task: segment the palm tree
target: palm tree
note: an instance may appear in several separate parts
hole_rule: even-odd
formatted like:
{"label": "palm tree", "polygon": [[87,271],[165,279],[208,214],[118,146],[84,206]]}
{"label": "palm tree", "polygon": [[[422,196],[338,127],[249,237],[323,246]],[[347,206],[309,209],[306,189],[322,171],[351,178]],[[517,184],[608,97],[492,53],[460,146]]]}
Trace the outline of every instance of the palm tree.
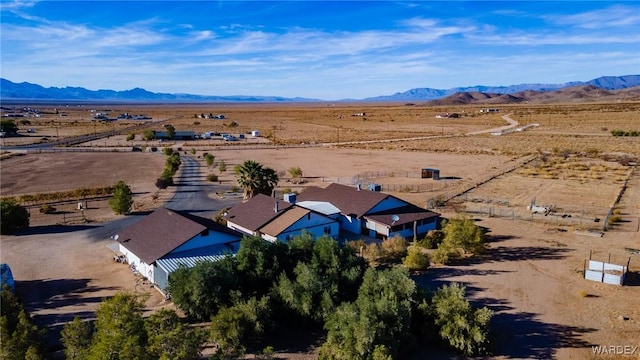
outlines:
{"label": "palm tree", "polygon": [[278,177],[276,171],[270,168],[264,166],[253,160],[246,160],[241,167],[240,165],[234,169],[238,177],[238,183],[243,189],[243,197],[245,200],[250,198],[259,193],[270,195],[278,182]]}

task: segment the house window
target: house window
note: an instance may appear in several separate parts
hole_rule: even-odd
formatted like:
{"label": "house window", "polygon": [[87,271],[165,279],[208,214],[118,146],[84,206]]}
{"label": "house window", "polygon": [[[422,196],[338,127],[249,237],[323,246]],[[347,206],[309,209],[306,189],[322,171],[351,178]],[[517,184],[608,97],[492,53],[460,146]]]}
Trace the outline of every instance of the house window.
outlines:
{"label": "house window", "polygon": [[324,234],[331,234],[331,226],[325,226],[324,229]]}

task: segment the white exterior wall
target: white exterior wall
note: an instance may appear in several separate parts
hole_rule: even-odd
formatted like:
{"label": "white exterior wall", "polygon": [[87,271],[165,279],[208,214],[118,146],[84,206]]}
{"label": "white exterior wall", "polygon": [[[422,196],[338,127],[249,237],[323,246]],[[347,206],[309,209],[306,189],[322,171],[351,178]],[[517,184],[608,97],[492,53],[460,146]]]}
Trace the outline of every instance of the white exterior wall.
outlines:
{"label": "white exterior wall", "polygon": [[227,221],[227,227],[231,229],[236,230],[245,234],[252,236],[256,234],[255,232],[251,230],[238,225],[228,220]]}
{"label": "white exterior wall", "polygon": [[126,247],[119,243],[119,251],[124,254],[126,258],[129,265],[134,267],[136,271],[153,283],[154,283],[154,267],[144,262],[138,257],[133,253],[129,251]]}

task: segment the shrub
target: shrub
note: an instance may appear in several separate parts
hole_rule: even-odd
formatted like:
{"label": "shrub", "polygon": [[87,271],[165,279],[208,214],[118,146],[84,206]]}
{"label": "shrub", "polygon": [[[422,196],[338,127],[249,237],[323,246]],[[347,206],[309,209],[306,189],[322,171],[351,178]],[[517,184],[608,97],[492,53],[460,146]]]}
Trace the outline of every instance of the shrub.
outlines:
{"label": "shrub", "polygon": [[382,242],[381,246],[384,256],[387,261],[399,261],[407,255],[407,240],[403,237],[397,235],[391,238],[387,239]]}
{"label": "shrub", "polygon": [[444,232],[440,230],[430,230],[423,239],[418,242],[419,246],[429,249],[437,249],[438,245],[442,242],[445,236]]}
{"label": "shrub", "polygon": [[210,167],[214,165],[214,163],[215,157],[212,155],[208,153],[207,152],[204,156],[205,161],[207,165],[208,166]]}
{"label": "shrub", "polygon": [[218,180],[218,176],[214,174],[210,174],[207,176],[207,180],[211,182],[217,182]]}
{"label": "shrub", "polygon": [[39,211],[44,214],[51,214],[56,212],[56,208],[48,204],[43,204],[45,205],[42,205]]}
{"label": "shrub", "polygon": [[408,248],[407,255],[403,262],[404,266],[408,269],[412,271],[420,271],[425,270],[430,266],[429,259],[427,254],[423,252],[422,248],[416,246],[412,246]]}
{"label": "shrub", "polygon": [[143,132],[143,139],[147,141],[156,139],[156,136],[154,131],[148,129]]}
{"label": "shrub", "polygon": [[135,134],[133,133],[131,133],[127,135],[126,140],[127,141],[131,141],[135,139]]}
{"label": "shrub", "polygon": [[156,180],[155,186],[160,190],[165,189],[169,186],[173,185],[173,178],[171,177],[164,178],[162,177]]}
{"label": "shrub", "polygon": [[169,147],[165,147],[164,149],[163,147],[163,152],[166,156],[170,156],[174,153],[173,149]]}

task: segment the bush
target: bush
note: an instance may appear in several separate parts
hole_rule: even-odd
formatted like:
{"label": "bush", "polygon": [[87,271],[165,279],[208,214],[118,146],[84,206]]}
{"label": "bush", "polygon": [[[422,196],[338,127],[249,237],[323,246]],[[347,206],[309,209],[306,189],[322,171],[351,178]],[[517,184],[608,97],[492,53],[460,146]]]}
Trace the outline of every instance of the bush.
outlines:
{"label": "bush", "polygon": [[394,262],[399,261],[407,255],[407,240],[403,237],[397,235],[393,237],[388,239],[387,239],[382,242],[381,246],[384,256],[385,260]]}
{"label": "bush", "polygon": [[166,156],[170,156],[174,153],[173,149],[169,147],[165,147],[164,149],[163,147],[163,152]]}
{"label": "bush", "polygon": [[133,133],[129,134],[128,134],[126,138],[126,141],[131,141],[135,139],[135,134]]}
{"label": "bush", "polygon": [[214,174],[210,174],[207,176],[207,180],[211,182],[217,182],[218,180],[218,176]]}
{"label": "bush", "polygon": [[39,211],[44,214],[51,214],[56,212],[56,208],[48,204],[43,204],[45,205],[42,205]]}
{"label": "bush", "polygon": [[212,155],[208,153],[207,152],[204,156],[205,161],[207,165],[208,166],[210,167],[214,165],[214,163],[215,157]]}
{"label": "bush", "polygon": [[445,236],[444,232],[440,230],[430,230],[423,239],[418,242],[419,246],[429,249],[437,249],[438,245],[442,242]]}
{"label": "bush", "polygon": [[153,140],[156,139],[156,136],[154,131],[152,130],[145,130],[143,133],[143,139],[147,141]]}
{"label": "bush", "polygon": [[404,266],[408,269],[412,271],[419,271],[426,270],[430,266],[429,259],[428,255],[423,252],[422,248],[416,246],[412,246],[408,248],[408,252],[403,262]]}
{"label": "bush", "polygon": [[155,186],[160,190],[165,189],[169,186],[173,185],[173,179],[172,177],[164,178],[161,177],[156,180]]}

